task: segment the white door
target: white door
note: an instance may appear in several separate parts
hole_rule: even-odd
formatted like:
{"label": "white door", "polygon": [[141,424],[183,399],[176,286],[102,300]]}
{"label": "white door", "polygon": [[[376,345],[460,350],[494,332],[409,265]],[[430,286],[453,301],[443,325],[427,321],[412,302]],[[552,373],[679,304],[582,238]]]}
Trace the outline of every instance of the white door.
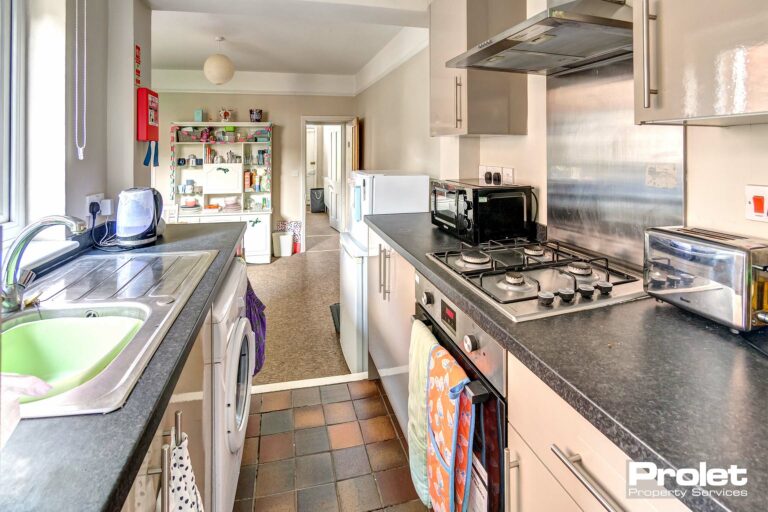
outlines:
{"label": "white door", "polygon": [[340,232],[343,228],[343,212],[344,198],[343,175],[344,169],[343,146],[343,131],[341,126],[326,126],[323,131],[324,143],[324,150],[325,166],[328,177],[326,203],[328,207],[329,222],[331,227]]}
{"label": "white door", "polygon": [[317,187],[317,159],[318,155],[317,146],[317,137],[318,133],[316,127],[312,126],[307,127],[306,140],[306,200],[308,205],[310,201],[310,189]]}

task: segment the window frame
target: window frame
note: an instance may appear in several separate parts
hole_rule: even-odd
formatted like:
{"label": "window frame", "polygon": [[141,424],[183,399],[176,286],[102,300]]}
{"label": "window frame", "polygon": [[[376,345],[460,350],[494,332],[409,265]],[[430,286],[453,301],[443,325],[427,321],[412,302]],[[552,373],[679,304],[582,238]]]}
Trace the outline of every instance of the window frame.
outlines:
{"label": "window frame", "polygon": [[0,215],[0,223],[3,243],[15,238],[25,225],[26,183],[25,169],[26,153],[26,128],[24,123],[26,103],[26,58],[26,27],[25,4],[24,0],[0,0],[0,15],[2,19],[2,40],[0,40],[0,76],[3,81],[2,93],[3,111],[0,129],[0,144],[2,144],[2,183],[0,183],[0,192],[4,197]]}

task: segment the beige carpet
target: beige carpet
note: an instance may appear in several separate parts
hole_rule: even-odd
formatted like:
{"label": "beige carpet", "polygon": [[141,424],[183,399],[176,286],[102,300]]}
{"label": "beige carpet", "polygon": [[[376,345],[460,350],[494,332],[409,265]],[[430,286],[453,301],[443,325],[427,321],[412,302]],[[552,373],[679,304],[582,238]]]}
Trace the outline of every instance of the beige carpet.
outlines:
{"label": "beige carpet", "polygon": [[[254,289],[266,306],[267,324],[266,364],[253,380],[254,384],[285,382],[345,374],[349,373],[331,317],[329,305],[339,302],[339,256],[338,233],[330,228],[325,214],[307,214],[307,252],[277,259],[267,265],[252,265],[248,267],[248,275]],[[325,233],[318,236],[317,232]]]}

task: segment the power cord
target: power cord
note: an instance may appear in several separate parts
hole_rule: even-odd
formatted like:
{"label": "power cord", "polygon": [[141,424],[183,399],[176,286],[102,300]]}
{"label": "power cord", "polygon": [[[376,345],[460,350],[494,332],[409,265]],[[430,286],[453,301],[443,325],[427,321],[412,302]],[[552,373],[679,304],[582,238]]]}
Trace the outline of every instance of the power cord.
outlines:
{"label": "power cord", "polygon": [[115,239],[115,235],[109,235],[109,223],[105,221],[104,228],[104,233],[100,240],[97,240],[95,232],[97,216],[101,209],[99,202],[94,201],[89,204],[89,212],[92,218],[91,238],[95,249],[107,252],[120,252],[128,250],[128,248],[118,246]]}

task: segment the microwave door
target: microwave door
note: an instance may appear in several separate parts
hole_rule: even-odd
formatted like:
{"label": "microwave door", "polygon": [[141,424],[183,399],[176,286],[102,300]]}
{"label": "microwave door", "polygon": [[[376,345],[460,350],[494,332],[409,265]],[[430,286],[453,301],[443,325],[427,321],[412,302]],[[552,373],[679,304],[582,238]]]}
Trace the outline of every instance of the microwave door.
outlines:
{"label": "microwave door", "polygon": [[460,200],[463,195],[463,191],[439,187],[433,188],[433,212],[436,219],[447,227],[458,233],[460,224],[459,219],[459,208]]}

